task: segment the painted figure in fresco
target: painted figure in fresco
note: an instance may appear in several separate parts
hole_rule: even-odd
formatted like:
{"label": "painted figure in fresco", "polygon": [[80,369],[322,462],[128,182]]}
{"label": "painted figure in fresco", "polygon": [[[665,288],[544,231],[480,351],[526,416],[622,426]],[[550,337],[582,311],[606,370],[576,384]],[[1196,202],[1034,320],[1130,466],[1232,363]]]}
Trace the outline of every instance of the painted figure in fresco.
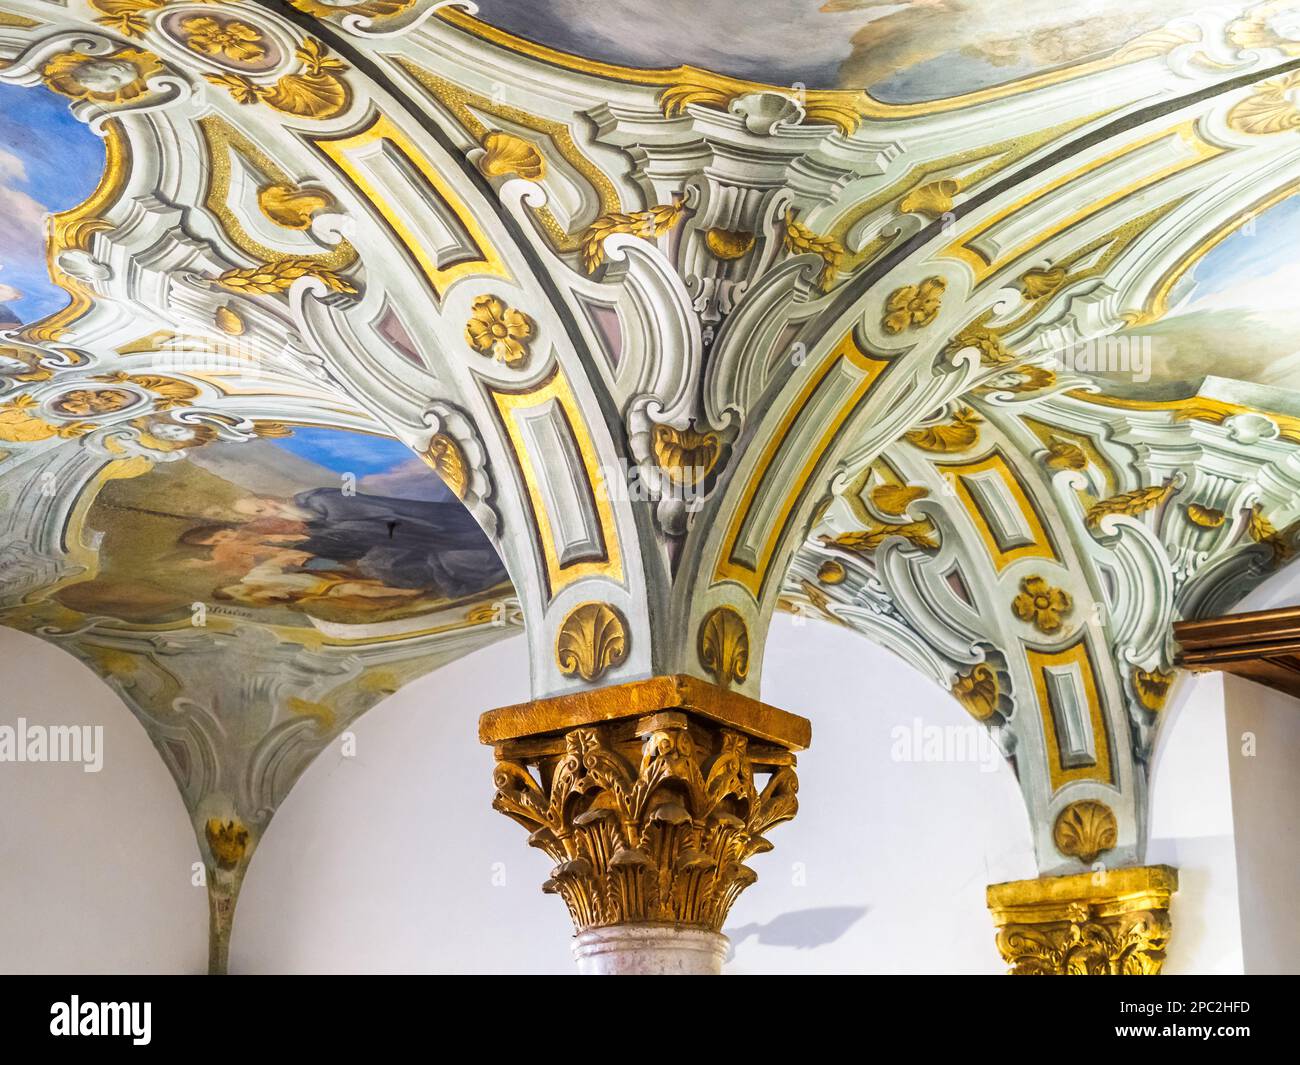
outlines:
{"label": "painted figure in fresco", "polygon": [[349,495],[336,488],[319,488],[297,494],[292,503],[268,497],[247,497],[235,501],[232,509],[254,521],[301,522],[307,535],[294,546],[318,558],[353,564],[357,573],[395,588],[418,588],[430,595],[456,599],[491,587],[507,579],[499,557],[471,515],[456,501],[413,500],[357,494]]}
{"label": "painted figure in fresco", "polygon": [[286,605],[301,607],[316,601],[363,610],[395,607],[419,599],[453,599],[479,592],[505,581],[505,571],[494,551],[471,516],[457,503],[344,494],[340,489],[320,488],[296,494],[292,502],[265,496],[245,496],[234,501],[230,508],[244,520],[203,525],[185,531],[178,540],[182,545],[207,548],[209,555],[190,564],[216,568],[228,582],[216,588],[216,598],[248,605]]}

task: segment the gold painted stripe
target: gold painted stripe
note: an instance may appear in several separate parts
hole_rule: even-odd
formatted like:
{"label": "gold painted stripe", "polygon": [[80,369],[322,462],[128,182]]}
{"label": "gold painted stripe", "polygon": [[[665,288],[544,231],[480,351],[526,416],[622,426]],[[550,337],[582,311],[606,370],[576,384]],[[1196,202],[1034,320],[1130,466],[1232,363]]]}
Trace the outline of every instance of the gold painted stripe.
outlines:
{"label": "gold painted stripe", "polygon": [[[1094,780],[1104,783],[1113,783],[1110,750],[1110,738],[1102,706],[1094,668],[1086,639],[1082,638],[1062,651],[1042,652],[1026,647],[1026,652],[1033,679],[1043,727],[1048,759],[1051,788],[1054,793],[1067,783],[1079,780]],[[1066,666],[1078,664],[1088,705],[1096,757],[1095,765],[1067,769],[1062,765],[1058,740],[1048,692],[1046,669],[1053,666]]]}
{"label": "gold painted stripe", "polygon": [[[386,116],[377,115],[368,127],[355,135],[339,138],[316,138],[313,142],[348,178],[359,193],[374,206],[394,234],[420,266],[439,301],[454,281],[473,275],[509,278],[510,274],[499,253],[453,186],[410,138]],[[385,188],[360,168],[352,153],[381,142],[389,144],[424,178],[430,188],[454,215],[477,249],[480,258],[461,261],[440,269],[423,239],[402,216],[402,212],[388,197]]]}
{"label": "gold painted stripe", "polygon": [[[516,465],[524,479],[533,520],[539,535],[551,597],[573,582],[588,576],[600,576],[621,583],[624,577],[618,533],[607,485],[597,460],[597,451],[579,404],[562,370],[557,366],[549,377],[528,391],[513,392],[488,386],[513,452]],[[561,563],[552,521],[547,509],[537,468],[523,438],[517,414],[553,401],[560,405],[572,433],[577,453],[581,456],[587,481],[583,486],[595,505],[605,557]]]}
{"label": "gold painted stripe", "polygon": [[[859,348],[850,330],[817,373],[813,374],[790,405],[769,439],[750,477],[731,521],[714,574],[714,582],[729,580],[739,582],[758,600],[772,560],[798,503],[813,484],[813,475],[846,421],[870,392],[890,365],[890,360],[874,357]],[[805,415],[808,403],[834,370],[846,362],[862,371],[863,375],[825,427],[802,464],[763,541],[755,567],[735,558],[738,541],[754,507],[756,497],[768,474],[798,434],[792,432]]]}
{"label": "gold painted stripe", "polygon": [[[951,473],[950,483],[972,520],[985,544],[998,572],[1016,560],[1029,557],[1055,560],[1057,556],[1050,537],[1037,510],[1022,484],[1001,454],[995,452],[982,460],[960,464],[936,464],[947,479]],[[999,546],[991,525],[963,477],[994,470],[1007,487],[1034,538],[1034,542],[1004,551]]]}

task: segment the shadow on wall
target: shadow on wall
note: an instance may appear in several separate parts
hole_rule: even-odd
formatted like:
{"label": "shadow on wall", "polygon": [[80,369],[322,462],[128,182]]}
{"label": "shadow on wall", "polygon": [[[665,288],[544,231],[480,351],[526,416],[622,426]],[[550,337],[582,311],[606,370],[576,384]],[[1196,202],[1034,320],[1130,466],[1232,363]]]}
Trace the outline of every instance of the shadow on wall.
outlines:
{"label": "shadow on wall", "polygon": [[751,923],[724,931],[730,942],[727,961],[734,960],[737,948],[750,939],[766,946],[812,949],[833,943],[839,939],[868,912],[867,907],[855,906],[822,907],[786,912],[765,923]]}

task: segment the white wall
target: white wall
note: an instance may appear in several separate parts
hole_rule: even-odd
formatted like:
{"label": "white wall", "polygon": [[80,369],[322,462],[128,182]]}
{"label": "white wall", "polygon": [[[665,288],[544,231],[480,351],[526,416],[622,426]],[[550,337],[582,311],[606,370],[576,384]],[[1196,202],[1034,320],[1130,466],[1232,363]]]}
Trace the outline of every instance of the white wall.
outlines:
{"label": "white wall", "polygon": [[66,653],[35,637],[0,627],[0,724],[13,726],[20,715],[33,725],[103,725],[103,769],[93,774],[74,764],[0,762],[0,973],[199,973],[207,968],[207,906],[205,889],[191,886],[191,865],[200,855],[177,788],[142,727],[112,691],[95,674]]}
{"label": "white wall", "polygon": [[[478,713],[529,696],[523,639],[496,644],[421,679],[372,710],[356,725],[357,757],[327,751],[309,768],[270,826],[250,869],[236,920],[231,963],[234,972],[570,972],[570,926],[562,902],[539,891],[551,862],[526,846],[524,830],[490,808],[492,757],[475,739]],[[775,849],[752,863],[761,878],[736,904],[727,929],[735,946],[728,972],[1000,972],[983,891],[990,882],[1034,876],[1028,824],[1014,779],[1002,760],[899,761],[899,738],[921,724],[965,728],[971,721],[951,698],[886,651],[837,626],[780,616],[773,625],[764,673],[764,698],[814,719],[814,746],[800,757],[800,816],[771,832]],[[53,723],[103,723],[109,757],[98,776],[71,766],[0,766],[0,971],[202,971],[207,911],[201,890],[188,885],[197,850],[175,788],[140,727],[107,688],[69,657],[29,637],[0,629],[0,724],[21,714]],[[1241,965],[1223,708],[1209,676],[1168,711],[1156,769],[1151,860],[1178,865],[1183,886],[1175,902],[1170,972],[1232,971]]]}
{"label": "white wall", "polygon": [[1295,900],[1300,887],[1300,768],[1300,700],[1242,678],[1225,677],[1227,712],[1227,746],[1234,805],[1236,860],[1240,875],[1241,931],[1246,970],[1254,974],[1300,974],[1300,922],[1297,918]]}
{"label": "white wall", "polygon": [[1171,907],[1173,933],[1165,969],[1170,975],[1242,973],[1243,967],[1241,932],[1236,916],[1238,911],[1237,866],[1234,845],[1233,799],[1226,742],[1223,676],[1214,672],[1181,678],[1174,698],[1162,713],[1152,774],[1151,817],[1147,863],[1171,865],[1178,870],[1179,888]]}
{"label": "white wall", "polygon": [[[357,726],[358,758],[326,756],[308,770],[273,822],[249,871],[233,938],[232,970],[260,972],[502,971],[571,973],[569,923],[562,902],[539,891],[552,863],[526,846],[524,830],[490,808],[492,755],[474,740],[478,712],[528,697],[523,640],[518,638],[483,650],[412,685],[370,712]],[[1034,875],[1027,821],[1012,775],[1004,763],[901,763],[890,760],[892,726],[911,728],[915,719],[964,727],[971,722],[954,701],[889,653],[838,627],[781,617],[769,643],[764,698],[814,718],[814,744],[800,759],[801,814],[771,834],[776,850],[753,861],[760,881],[739,899],[727,928],[735,946],[729,972],[1000,972],[983,893],[988,882]]]}

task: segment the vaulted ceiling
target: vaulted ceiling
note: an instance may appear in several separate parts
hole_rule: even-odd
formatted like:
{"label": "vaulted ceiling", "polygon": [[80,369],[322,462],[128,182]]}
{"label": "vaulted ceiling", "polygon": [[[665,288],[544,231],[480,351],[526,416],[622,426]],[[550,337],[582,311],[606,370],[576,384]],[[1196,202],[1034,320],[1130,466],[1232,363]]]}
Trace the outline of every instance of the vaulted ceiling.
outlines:
{"label": "vaulted ceiling", "polygon": [[1086,856],[1059,829],[1064,812],[1100,803],[1113,819],[1112,859],[1142,860],[1147,769],[1175,671],[1174,620],[1220,614],[1293,556],[1300,513],[1300,318],[1291,299],[1300,222],[1300,2],[1202,7],[1170,0],[1069,6],[1029,0],[1008,12],[956,0],[632,4],[485,0],[476,13],[423,0],[195,4],[172,0],[0,0],[0,620],[61,645],[105,676],[140,719],[179,782],[226,922],[258,837],[309,760],[387,692],[458,655],[522,629],[539,696],[655,675],[686,674],[757,697],[767,625],[778,607],[844,624],[904,655],[990,728],[1021,779],[1043,871],[1076,871]]}

